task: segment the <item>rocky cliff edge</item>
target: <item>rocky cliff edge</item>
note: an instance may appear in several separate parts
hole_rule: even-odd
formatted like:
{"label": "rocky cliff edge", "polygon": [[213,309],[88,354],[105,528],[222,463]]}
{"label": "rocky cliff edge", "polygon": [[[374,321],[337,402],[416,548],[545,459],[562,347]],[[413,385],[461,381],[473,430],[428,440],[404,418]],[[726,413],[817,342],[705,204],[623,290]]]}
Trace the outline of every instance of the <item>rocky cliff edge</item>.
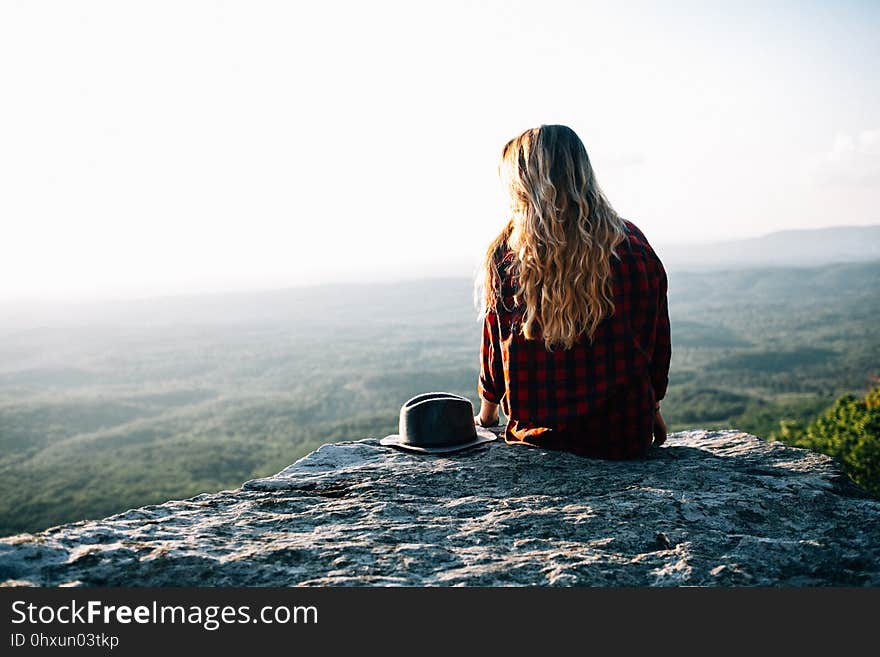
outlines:
{"label": "rocky cliff edge", "polygon": [[496,442],[451,456],[419,456],[380,447],[375,439],[325,445],[274,476],[250,481],[237,489],[131,510],[102,520],[81,522],[0,539],[0,581],[7,585],[164,586],[407,585],[603,585],[620,586],[713,585],[880,585],[880,502],[851,483],[830,458],[734,431],[691,431],[677,433],[642,461],[609,462]]}

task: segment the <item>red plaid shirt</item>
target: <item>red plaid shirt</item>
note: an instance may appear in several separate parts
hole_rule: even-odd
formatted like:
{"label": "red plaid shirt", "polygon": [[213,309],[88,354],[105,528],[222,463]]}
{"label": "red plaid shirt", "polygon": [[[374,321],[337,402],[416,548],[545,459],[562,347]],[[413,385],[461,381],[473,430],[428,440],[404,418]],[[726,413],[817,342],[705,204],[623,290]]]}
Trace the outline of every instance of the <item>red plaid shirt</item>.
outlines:
{"label": "red plaid shirt", "polygon": [[506,441],[575,452],[586,456],[617,459],[643,456],[652,442],[655,401],[665,397],[671,354],[671,343],[667,299],[667,277],[664,267],[641,231],[632,222],[626,221],[627,238],[617,247],[618,259],[612,258],[612,290],[616,312],[599,324],[591,345],[583,335],[570,349],[546,350],[542,339],[527,340],[520,331],[525,307],[513,305],[513,295],[518,282],[508,272],[514,253],[498,253],[503,301],[484,318],[478,393],[482,399],[500,404],[509,420],[505,433]]}

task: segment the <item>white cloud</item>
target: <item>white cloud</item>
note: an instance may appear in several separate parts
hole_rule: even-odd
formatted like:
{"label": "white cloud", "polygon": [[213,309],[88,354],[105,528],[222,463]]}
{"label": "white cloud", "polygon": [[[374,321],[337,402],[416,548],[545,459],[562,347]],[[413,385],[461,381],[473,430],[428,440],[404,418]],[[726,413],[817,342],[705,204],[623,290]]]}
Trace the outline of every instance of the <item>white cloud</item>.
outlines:
{"label": "white cloud", "polygon": [[861,132],[854,136],[846,133],[839,133],[835,138],[830,150],[812,160],[810,164],[810,174],[814,182],[838,186],[871,186],[880,185],[880,129],[869,129]]}

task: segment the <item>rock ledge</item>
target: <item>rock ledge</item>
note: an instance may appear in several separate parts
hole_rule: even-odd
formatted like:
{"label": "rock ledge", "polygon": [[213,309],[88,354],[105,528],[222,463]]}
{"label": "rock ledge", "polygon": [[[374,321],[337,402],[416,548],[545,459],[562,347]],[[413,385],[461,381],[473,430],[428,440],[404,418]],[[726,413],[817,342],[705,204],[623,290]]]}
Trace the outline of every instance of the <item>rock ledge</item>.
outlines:
{"label": "rock ledge", "polygon": [[880,502],[851,483],[830,458],[735,431],[691,431],[672,434],[666,445],[639,462],[608,462],[496,442],[456,456],[422,457],[380,447],[375,439],[325,445],[272,477],[250,481],[238,489],[135,509],[98,521],[87,521],[0,539],[0,581],[8,585],[169,586],[406,585],[604,585],[619,586],[716,585],[880,585]]}

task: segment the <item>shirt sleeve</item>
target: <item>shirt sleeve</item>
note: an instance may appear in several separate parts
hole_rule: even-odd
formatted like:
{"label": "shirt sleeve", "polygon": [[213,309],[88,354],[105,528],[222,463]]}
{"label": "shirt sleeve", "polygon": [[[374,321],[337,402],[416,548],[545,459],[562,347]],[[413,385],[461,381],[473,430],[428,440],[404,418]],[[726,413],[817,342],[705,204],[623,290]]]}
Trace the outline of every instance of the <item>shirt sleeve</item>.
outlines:
{"label": "shirt sleeve", "polygon": [[667,294],[668,290],[668,280],[666,272],[661,263],[660,272],[659,299],[654,349],[651,367],[651,376],[656,400],[658,401],[664,398],[666,394],[669,380],[669,372],[671,357],[671,336]]}
{"label": "shirt sleeve", "polygon": [[480,354],[481,365],[477,391],[480,398],[492,403],[500,404],[505,392],[505,386],[502,354],[500,342],[500,333],[497,314],[489,309],[483,321],[482,338]]}

